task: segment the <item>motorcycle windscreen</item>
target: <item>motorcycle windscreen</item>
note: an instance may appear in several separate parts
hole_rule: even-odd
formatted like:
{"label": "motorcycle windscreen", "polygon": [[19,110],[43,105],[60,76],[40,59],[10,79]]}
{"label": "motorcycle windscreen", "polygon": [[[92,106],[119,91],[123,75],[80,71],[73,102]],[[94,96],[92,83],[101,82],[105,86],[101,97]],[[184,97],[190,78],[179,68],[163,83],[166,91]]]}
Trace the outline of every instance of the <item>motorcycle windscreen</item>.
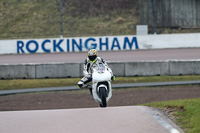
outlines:
{"label": "motorcycle windscreen", "polygon": [[100,73],[100,74],[105,72],[105,66],[103,64],[99,64],[98,68],[97,69],[98,73]]}

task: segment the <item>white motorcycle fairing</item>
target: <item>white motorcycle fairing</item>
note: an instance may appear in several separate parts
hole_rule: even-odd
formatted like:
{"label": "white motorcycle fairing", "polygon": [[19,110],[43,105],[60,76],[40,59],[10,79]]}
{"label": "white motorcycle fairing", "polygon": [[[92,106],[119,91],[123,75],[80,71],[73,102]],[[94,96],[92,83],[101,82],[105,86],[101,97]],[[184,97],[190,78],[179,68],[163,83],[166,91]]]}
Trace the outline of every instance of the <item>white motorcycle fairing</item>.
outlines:
{"label": "white motorcycle fairing", "polygon": [[94,100],[100,104],[101,105],[102,105],[102,101],[100,95],[99,96],[100,90],[101,88],[105,88],[106,90],[106,104],[109,101],[112,96],[111,78],[111,73],[107,68],[107,67],[102,64],[99,64],[101,65],[97,65],[94,69],[93,67],[92,80],[92,92]]}

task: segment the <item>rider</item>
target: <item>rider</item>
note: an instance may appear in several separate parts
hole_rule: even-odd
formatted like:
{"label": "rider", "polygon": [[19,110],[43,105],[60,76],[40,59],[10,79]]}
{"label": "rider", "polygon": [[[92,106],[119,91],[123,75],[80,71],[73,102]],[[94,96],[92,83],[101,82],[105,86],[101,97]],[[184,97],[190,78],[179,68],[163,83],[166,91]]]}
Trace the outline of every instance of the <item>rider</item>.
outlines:
{"label": "rider", "polygon": [[[79,86],[77,87],[81,88],[83,85],[88,83],[92,81],[92,75],[91,68],[95,66],[96,64],[103,63],[106,67],[107,65],[108,69],[110,72],[112,76],[112,80],[114,81],[115,80],[115,76],[114,76],[112,71],[111,69],[104,60],[100,57],[98,57],[98,53],[96,49],[91,49],[88,53],[88,58],[85,60],[83,73],[84,77],[79,81],[77,85]],[[90,89],[90,93],[92,88],[88,88]]]}

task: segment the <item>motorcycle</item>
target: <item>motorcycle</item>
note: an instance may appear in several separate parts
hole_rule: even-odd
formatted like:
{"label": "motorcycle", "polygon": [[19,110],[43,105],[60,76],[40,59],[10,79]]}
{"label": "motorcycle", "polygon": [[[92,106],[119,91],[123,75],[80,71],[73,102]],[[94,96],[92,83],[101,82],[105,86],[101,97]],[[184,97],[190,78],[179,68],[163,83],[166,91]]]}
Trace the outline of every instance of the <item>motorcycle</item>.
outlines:
{"label": "motorcycle", "polygon": [[[107,67],[103,64],[99,64],[95,66],[92,69],[92,84],[90,87],[88,84],[88,88],[92,89],[92,92],[91,92],[95,101],[99,103],[100,107],[107,107],[107,104],[110,99],[111,99],[112,95],[112,90],[111,83],[112,77],[111,73]],[[91,87],[93,88],[90,88]]]}

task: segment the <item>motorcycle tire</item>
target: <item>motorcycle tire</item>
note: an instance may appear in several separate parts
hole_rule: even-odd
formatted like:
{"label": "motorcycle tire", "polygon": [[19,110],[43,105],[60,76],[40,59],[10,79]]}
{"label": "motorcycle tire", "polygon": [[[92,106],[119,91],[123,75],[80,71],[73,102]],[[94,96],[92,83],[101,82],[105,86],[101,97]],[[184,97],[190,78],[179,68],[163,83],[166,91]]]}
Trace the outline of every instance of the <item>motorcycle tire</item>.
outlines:
{"label": "motorcycle tire", "polygon": [[101,102],[100,107],[107,107],[106,96],[106,89],[104,88],[100,88],[100,96],[102,104]]}

